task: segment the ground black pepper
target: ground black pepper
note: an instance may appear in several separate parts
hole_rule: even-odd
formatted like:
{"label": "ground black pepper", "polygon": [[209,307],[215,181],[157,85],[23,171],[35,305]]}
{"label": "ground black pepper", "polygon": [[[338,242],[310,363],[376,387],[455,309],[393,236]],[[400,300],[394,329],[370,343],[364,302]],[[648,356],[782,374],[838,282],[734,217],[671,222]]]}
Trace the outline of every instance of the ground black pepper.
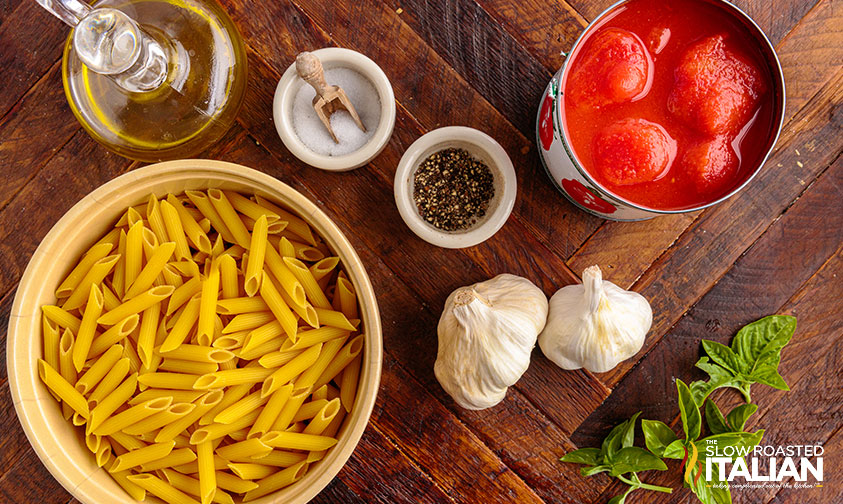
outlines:
{"label": "ground black pepper", "polygon": [[421,163],[415,172],[413,197],[421,217],[437,228],[446,231],[455,231],[464,230],[472,226],[487,213],[489,203],[495,194],[493,174],[488,166],[473,157],[463,149],[449,148],[432,154]]}

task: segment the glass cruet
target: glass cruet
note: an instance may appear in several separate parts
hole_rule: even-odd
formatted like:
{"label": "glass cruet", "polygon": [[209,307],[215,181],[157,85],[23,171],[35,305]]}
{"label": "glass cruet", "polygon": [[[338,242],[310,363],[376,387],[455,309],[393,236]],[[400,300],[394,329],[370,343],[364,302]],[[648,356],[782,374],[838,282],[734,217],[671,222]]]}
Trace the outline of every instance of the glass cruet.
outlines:
{"label": "glass cruet", "polygon": [[65,93],[74,115],[93,138],[114,152],[132,159],[152,161],[189,157],[205,149],[221,137],[233,123],[244,98],[247,76],[247,62],[242,38],[226,13],[212,0],[106,0],[90,5],[79,0],[37,0],[37,2],[73,28],[65,46],[62,69]]}

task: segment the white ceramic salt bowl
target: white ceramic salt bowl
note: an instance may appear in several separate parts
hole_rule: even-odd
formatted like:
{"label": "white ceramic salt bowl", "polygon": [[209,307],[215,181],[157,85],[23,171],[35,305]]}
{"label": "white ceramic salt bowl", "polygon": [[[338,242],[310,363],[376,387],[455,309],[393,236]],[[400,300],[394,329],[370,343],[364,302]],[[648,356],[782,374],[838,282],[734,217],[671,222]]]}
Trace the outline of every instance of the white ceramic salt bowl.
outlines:
{"label": "white ceramic salt bowl", "polygon": [[314,167],[329,171],[347,171],[366,165],[381,152],[391,137],[394,127],[396,115],[396,109],[393,89],[386,75],[378,65],[365,55],[348,49],[332,47],[311,51],[321,62],[326,71],[339,67],[351,69],[368,79],[378,93],[381,105],[380,119],[372,137],[360,148],[348,154],[333,156],[316,153],[303,142],[294,128],[293,117],[293,109],[296,95],[303,86],[309,86],[305,81],[298,77],[294,63],[289,66],[278,83],[273,102],[273,116],[276,129],[282,141],[288,150],[300,160]]}
{"label": "white ceramic salt bowl", "polygon": [[[417,139],[405,152],[398,165],[394,179],[394,196],[400,215],[409,228],[419,237],[432,244],[445,248],[465,248],[479,244],[491,237],[504,225],[514,206],[517,188],[516,176],[512,162],[503,148],[490,136],[476,129],[458,126],[450,126],[434,130]],[[486,164],[493,174],[495,194],[490,203],[485,216],[481,218],[471,227],[465,230],[452,232],[440,230],[424,220],[419,213],[413,197],[415,172],[421,162],[433,153],[449,148],[457,148],[464,149],[476,159]]]}

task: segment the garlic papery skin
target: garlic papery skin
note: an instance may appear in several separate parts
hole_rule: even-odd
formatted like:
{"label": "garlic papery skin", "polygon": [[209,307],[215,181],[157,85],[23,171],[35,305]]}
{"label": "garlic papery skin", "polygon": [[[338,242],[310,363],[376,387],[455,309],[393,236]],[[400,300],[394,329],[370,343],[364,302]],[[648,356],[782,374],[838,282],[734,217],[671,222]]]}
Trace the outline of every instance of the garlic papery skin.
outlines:
{"label": "garlic papery skin", "polygon": [[549,312],[547,324],[539,337],[539,345],[545,356],[562,368],[571,370],[583,368],[596,373],[609,371],[622,361],[631,357],[639,351],[652,324],[652,310],[647,300],[637,292],[627,291],[608,281],[603,281],[601,269],[596,265],[584,269],[582,276],[582,284],[563,287],[553,295],[549,303]]}
{"label": "garlic papery skin", "polygon": [[438,326],[438,351],[434,369],[436,377],[446,392],[463,408],[477,410],[496,405],[504,398],[507,388],[518,380],[529,366],[530,354],[535,345],[538,333],[544,328],[548,309],[547,299],[543,292],[527,279],[509,274],[501,274],[489,280],[455,290],[447,299]]}

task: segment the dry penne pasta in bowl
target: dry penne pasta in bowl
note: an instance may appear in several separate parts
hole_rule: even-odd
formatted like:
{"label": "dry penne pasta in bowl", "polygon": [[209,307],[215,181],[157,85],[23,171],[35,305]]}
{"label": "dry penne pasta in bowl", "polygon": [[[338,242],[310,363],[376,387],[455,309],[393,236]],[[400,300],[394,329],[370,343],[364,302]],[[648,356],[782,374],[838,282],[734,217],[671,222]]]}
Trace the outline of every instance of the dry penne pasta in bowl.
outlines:
{"label": "dry penne pasta in bowl", "polygon": [[83,503],[166,502],[173,503],[306,502],[327,485],[351,454],[365,428],[376,397],[382,356],[381,329],[375,296],[359,258],[336,226],[306,198],[268,175],[238,165],[206,160],[185,160],[147,166],[112,180],[82,199],[53,228],[36,251],[22,279],[12,309],[8,345],[9,383],[20,422],[41,460],[61,484]]}

